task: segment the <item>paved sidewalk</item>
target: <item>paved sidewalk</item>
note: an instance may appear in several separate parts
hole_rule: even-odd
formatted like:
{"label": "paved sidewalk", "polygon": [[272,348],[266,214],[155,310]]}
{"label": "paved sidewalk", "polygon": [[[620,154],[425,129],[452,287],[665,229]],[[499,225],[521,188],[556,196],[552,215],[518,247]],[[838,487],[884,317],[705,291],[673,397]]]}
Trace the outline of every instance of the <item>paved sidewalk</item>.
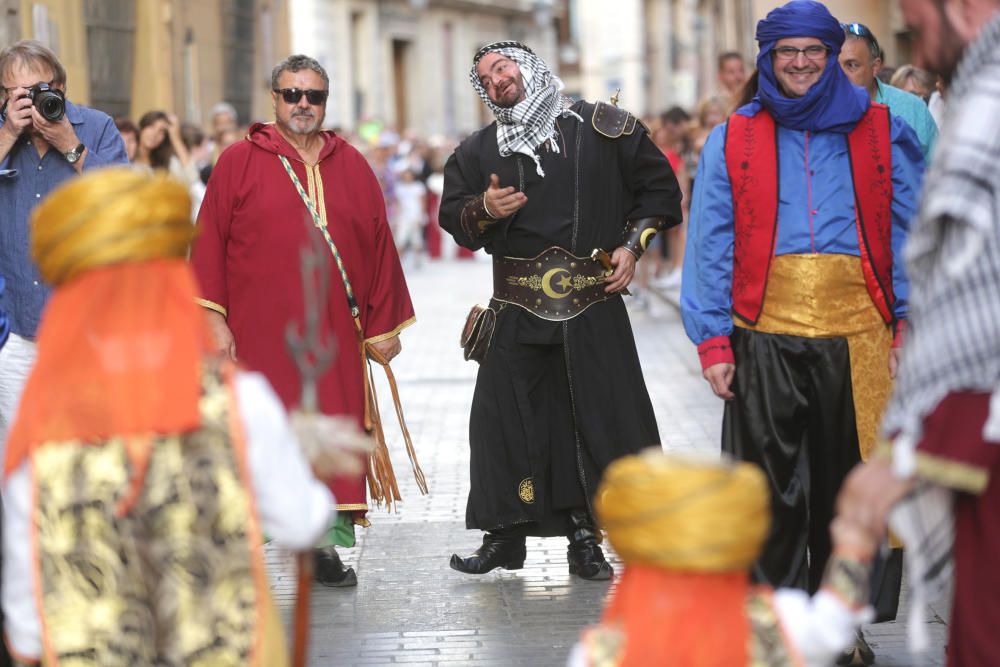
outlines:
{"label": "paved sidewalk", "polygon": [[[452,552],[469,553],[479,545],[481,533],[464,530],[468,467],[467,423],[477,366],[463,360],[458,344],[459,331],[470,305],[489,299],[490,267],[486,261],[432,263],[408,275],[419,322],[403,334],[403,353],[393,365],[411,434],[431,490],[427,497],[419,496],[388,405],[383,408],[389,444],[404,500],[397,512],[371,511],[372,528],[360,530],[357,547],[341,551],[345,561],[357,569],[359,584],[356,589],[313,588],[310,665],[562,665],[582,628],[598,618],[609,584],[582,581],[567,574],[564,538],[529,539],[525,569],[515,572],[497,571],[481,577],[462,575],[447,567]],[[655,318],[644,312],[633,313],[632,321],[665,449],[677,451],[717,453],[722,406],[702,380],[693,348],[686,339],[675,310],[665,306]],[[940,647],[931,655],[913,659],[905,652],[903,623],[879,625],[868,635],[881,665],[921,667],[943,665]],[[295,595],[295,572],[292,558],[276,549],[267,550],[276,600],[286,620],[290,617]],[[947,628],[933,616],[929,628],[935,646],[942,647]],[[380,393],[384,403],[389,396],[387,386]],[[621,563],[610,553],[617,570]]]}

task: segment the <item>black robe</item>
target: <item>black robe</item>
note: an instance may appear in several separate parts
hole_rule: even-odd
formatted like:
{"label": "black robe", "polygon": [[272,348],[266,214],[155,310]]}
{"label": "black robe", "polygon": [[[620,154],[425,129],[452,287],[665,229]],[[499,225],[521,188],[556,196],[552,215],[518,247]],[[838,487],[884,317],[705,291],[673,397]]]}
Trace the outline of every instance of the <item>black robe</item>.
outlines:
{"label": "black robe", "polygon": [[[660,443],[652,406],[645,385],[623,297],[615,295],[565,322],[548,322],[517,306],[492,302],[499,311],[491,345],[479,371],[470,419],[471,487],[467,509],[467,527],[491,530],[518,527],[523,533],[542,536],[566,534],[566,510],[589,507],[602,473],[614,459]],[[663,215],[671,225],[681,222],[680,191],[669,163],[638,123],[633,134],[610,140],[591,127],[594,105],[579,101],[572,107],[584,120],[561,116],[557,121],[559,152],[539,148],[545,177],[538,176],[533,159],[523,155],[499,156],[495,122],[464,140],[446,164],[439,223],[463,246],[499,256],[531,258],[554,245],[586,257],[597,247],[611,252],[622,244],[626,221]],[[513,186],[526,194],[527,204],[515,214],[491,227],[483,237],[470,237],[463,231],[459,215],[467,202],[485,191],[494,172],[502,187]]]}

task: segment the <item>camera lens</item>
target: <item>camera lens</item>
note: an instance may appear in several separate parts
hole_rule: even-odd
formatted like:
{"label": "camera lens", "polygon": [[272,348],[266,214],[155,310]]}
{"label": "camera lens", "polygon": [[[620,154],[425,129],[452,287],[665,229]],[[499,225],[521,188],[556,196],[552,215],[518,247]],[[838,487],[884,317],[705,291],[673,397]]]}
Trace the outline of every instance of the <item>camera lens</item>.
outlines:
{"label": "camera lens", "polygon": [[35,96],[34,103],[43,117],[50,122],[58,121],[62,118],[65,112],[65,105],[62,97],[54,92],[46,91],[40,93]]}

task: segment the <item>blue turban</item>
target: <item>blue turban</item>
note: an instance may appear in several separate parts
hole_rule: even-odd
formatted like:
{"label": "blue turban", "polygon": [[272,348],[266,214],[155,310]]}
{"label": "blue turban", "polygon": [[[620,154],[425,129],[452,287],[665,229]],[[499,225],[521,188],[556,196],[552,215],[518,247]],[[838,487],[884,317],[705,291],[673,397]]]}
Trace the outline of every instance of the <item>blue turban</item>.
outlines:
{"label": "blue turban", "polygon": [[[811,0],[794,0],[771,11],[757,26],[756,36],[760,49],[757,59],[759,74],[758,91],[752,102],[738,110],[742,115],[753,116],[763,107],[770,112],[778,124],[797,130],[817,132],[824,131],[849,133],[871,105],[869,94],[863,88],[852,85],[840,66],[838,58],[845,36],[840,24],[822,3]],[[772,65],[772,51],[778,39],[814,36],[830,49],[825,67],[818,80],[802,98],[788,98],[781,93]]]}

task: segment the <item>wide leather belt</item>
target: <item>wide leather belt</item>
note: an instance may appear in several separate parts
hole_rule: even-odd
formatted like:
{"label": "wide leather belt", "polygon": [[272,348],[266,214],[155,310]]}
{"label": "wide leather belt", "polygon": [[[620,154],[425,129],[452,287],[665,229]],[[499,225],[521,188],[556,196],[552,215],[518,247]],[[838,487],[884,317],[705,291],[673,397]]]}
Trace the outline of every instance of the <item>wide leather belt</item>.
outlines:
{"label": "wide leather belt", "polygon": [[493,299],[522,307],[540,318],[552,321],[564,321],[577,316],[590,306],[605,300],[614,295],[605,293],[605,280],[611,273],[597,261],[588,257],[577,257],[562,248],[553,246],[532,259],[505,257],[494,257],[493,264],[494,290]]}

